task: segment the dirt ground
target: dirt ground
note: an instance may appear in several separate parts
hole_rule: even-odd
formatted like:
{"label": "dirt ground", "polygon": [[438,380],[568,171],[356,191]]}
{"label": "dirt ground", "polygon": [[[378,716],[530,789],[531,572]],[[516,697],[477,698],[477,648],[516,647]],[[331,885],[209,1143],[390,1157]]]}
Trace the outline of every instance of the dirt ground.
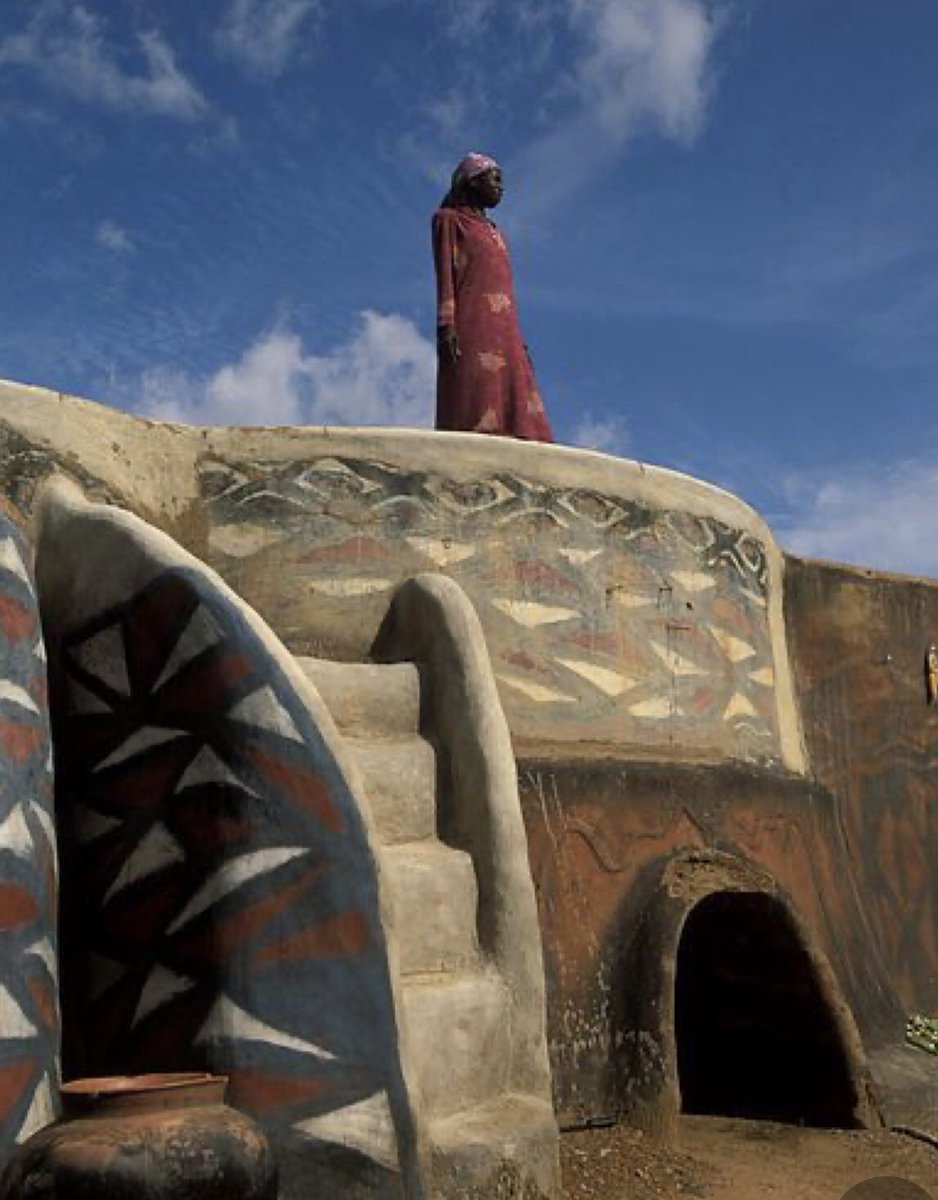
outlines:
{"label": "dirt ground", "polygon": [[905,1135],[886,1131],[830,1131],[716,1117],[683,1117],[676,1141],[668,1147],[656,1145],[637,1131],[621,1127],[564,1133],[560,1146],[565,1200],[747,1200],[841,1200],[850,1189],[861,1182],[882,1179],[882,1185],[868,1184],[854,1200],[914,1200],[909,1188],[885,1183],[886,1177],[919,1185],[930,1200],[938,1200],[938,1149]]}

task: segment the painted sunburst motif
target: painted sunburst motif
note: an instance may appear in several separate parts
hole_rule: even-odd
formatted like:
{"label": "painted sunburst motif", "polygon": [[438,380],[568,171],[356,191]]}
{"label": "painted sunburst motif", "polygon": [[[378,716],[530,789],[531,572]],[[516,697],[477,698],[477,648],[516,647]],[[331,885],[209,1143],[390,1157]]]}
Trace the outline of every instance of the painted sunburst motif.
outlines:
{"label": "painted sunburst motif", "polygon": [[[373,1118],[374,1159],[387,1167],[395,1138],[389,1108],[402,1094],[374,871],[357,807],[306,708],[238,611],[194,573],[168,572],[125,604],[65,639],[62,649],[68,711],[65,723],[68,794],[81,800],[64,887],[83,902],[66,910],[83,1010],[76,1017],[82,1030],[107,1029],[107,1042],[93,1042],[84,1069],[102,1072],[198,1067],[228,1074],[231,1100],[289,1138],[342,1141],[344,1109],[357,1130],[362,1106],[388,1116],[381,1130]],[[353,1150],[368,1155],[359,1130]]]}

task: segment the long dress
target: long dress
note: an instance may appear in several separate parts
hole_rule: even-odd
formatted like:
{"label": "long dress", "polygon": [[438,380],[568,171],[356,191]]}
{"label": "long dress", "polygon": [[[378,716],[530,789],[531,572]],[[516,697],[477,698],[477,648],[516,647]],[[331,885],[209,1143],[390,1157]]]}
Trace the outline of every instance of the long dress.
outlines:
{"label": "long dress", "polygon": [[439,208],[433,216],[433,244],[437,283],[437,325],[456,327],[461,354],[457,362],[440,361],[438,371],[436,428],[506,435],[524,439],[550,442],[554,440],[517,321],[511,266],[506,244],[497,226],[475,209],[460,206]]}

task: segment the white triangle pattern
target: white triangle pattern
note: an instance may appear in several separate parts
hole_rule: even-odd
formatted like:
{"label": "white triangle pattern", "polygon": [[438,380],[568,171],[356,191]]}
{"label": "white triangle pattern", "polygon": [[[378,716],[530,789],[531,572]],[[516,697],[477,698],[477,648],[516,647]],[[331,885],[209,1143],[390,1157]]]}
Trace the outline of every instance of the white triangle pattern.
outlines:
{"label": "white triangle pattern", "polygon": [[69,702],[72,712],[78,715],[91,715],[111,712],[111,708],[106,702],[77,682],[72,679],[69,690]]}
{"label": "white triangle pattern", "polygon": [[319,1046],[269,1025],[240,1008],[228,997],[223,994],[216,1000],[205,1024],[196,1037],[196,1044],[219,1039],[229,1039],[260,1042],[293,1050],[326,1061],[335,1061],[336,1056]]}
{"label": "white triangle pattern", "polygon": [[175,996],[195,986],[195,981],[175,973],[158,963],[150,973],[142,990],[139,1002],[131,1026],[135,1026],[146,1016],[168,1002]]}
{"label": "white triangle pattern", "polygon": [[48,1125],[56,1118],[57,1114],[52,1092],[49,1076],[45,1074],[40,1081],[34,1092],[30,1106],[16,1137],[18,1143],[26,1140],[31,1134]]}
{"label": "white triangle pattern", "polygon": [[104,903],[108,902],[115,894],[134,883],[174,863],[185,860],[185,852],[182,847],[163,825],[158,823],[152,827],[125,862],[123,867],[104,897]]}
{"label": "white triangle pattern", "polygon": [[25,689],[9,680],[4,679],[0,681],[0,701],[8,701],[13,704],[28,711],[38,714],[40,710],[34,700]]}
{"label": "white triangle pattern", "polygon": [[223,640],[223,635],[217,624],[205,607],[200,605],[194,612],[183,630],[153,687],[154,692],[162,686],[200,654]]}
{"label": "white triangle pattern", "polygon": [[84,805],[77,805],[75,812],[76,817],[75,822],[78,841],[82,843],[88,843],[121,826],[122,820],[99,812]]}
{"label": "white triangle pattern", "polygon": [[7,1040],[29,1038],[35,1036],[37,1032],[35,1025],[31,1022],[5,986],[0,985],[0,1039]]}
{"label": "white triangle pattern", "polygon": [[33,838],[25,818],[22,806],[17,803],[10,811],[6,819],[0,826],[0,845],[17,855],[28,859],[32,854],[34,847]]}
{"label": "white triangle pattern", "polygon": [[257,877],[309,852],[305,847],[279,847],[250,852],[228,861],[211,876],[169,928],[167,932],[174,933],[195,917],[232,892]]}
{"label": "white triangle pattern", "polygon": [[13,539],[9,537],[0,542],[0,567],[15,574],[31,586],[31,581],[20,553]]}
{"label": "white triangle pattern", "polygon": [[143,726],[133,732],[129,738],[118,746],[110,755],[95,767],[96,772],[112,767],[153,747],[186,736],[188,731],[151,726]]}
{"label": "white triangle pattern", "polygon": [[75,661],[86,671],[109,686],[118,693],[127,696],[131,693],[126,667],[124,645],[121,629],[119,625],[111,625],[92,637],[72,648],[71,654]]}
{"label": "white triangle pattern", "polygon": [[30,809],[43,830],[54,859],[57,863],[57,843],[53,819],[48,810],[33,797],[30,801]]}
{"label": "white triangle pattern", "polygon": [[358,1150],[390,1170],[396,1171],[400,1168],[396,1135],[387,1091],[380,1091],[362,1101],[297,1123],[293,1127],[296,1131],[323,1140]]}
{"label": "white triangle pattern", "polygon": [[188,788],[208,784],[225,784],[236,787],[256,797],[257,793],[232,771],[210,746],[205,745],[192,761],[177,784],[176,794]]}
{"label": "white triangle pattern", "polygon": [[52,978],[57,978],[57,960],[51,942],[48,938],[41,938],[27,947],[25,953],[34,955],[43,962]]}
{"label": "white triangle pattern", "polygon": [[303,743],[303,738],[289,714],[277,698],[271,687],[267,685],[250,694],[243,699],[228,712],[228,717],[241,723],[247,724],[273,732],[291,740]]}

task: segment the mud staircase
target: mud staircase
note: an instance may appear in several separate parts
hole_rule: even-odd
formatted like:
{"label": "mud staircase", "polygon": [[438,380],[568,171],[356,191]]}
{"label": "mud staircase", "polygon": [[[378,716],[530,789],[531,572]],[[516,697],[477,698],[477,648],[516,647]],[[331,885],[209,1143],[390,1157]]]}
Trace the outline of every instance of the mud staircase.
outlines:
{"label": "mud staircase", "polygon": [[297,660],[325,703],[356,764],[378,842],[382,886],[397,949],[397,988],[405,1071],[419,1121],[431,1196],[450,1198],[481,1195],[517,1195],[533,1196],[529,1181],[544,1180],[544,1195],[551,1195],[551,1163],[556,1161],[556,1125],[551,1105],[543,1098],[511,1092],[508,1074],[512,1034],[511,994],[494,960],[480,948],[477,875],[471,855],[440,839],[437,760],[432,731],[421,725],[421,671],[413,662],[348,664],[298,656]]}

